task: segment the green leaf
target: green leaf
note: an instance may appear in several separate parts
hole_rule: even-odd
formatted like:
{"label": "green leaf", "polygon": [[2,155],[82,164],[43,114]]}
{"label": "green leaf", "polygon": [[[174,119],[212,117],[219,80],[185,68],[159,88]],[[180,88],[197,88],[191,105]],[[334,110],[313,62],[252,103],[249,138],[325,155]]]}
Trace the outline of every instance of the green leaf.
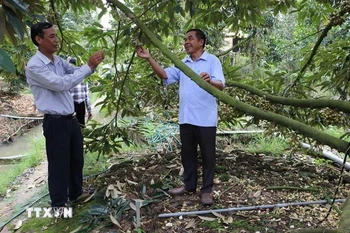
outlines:
{"label": "green leaf", "polygon": [[15,8],[23,12],[23,13],[27,13],[28,12],[29,4],[26,3],[22,1],[18,0],[7,0],[7,2]]}
{"label": "green leaf", "polygon": [[180,13],[182,10],[181,6],[180,5],[176,5],[174,9],[176,13]]}
{"label": "green leaf", "polygon": [[170,19],[174,19],[175,18],[174,13],[174,9],[173,5],[169,4],[166,6],[168,6],[168,10],[169,16]]}
{"label": "green leaf", "polygon": [[24,38],[24,29],[23,29],[21,21],[19,19],[13,11],[12,9],[5,6],[3,6],[3,8],[5,11],[8,17],[9,21],[13,28],[16,34],[22,39]]}
{"label": "green leaf", "polygon": [[2,44],[3,43],[6,29],[6,14],[2,8],[0,8],[0,44]]}
{"label": "green leaf", "polygon": [[4,50],[0,49],[0,67],[9,72],[15,73],[16,69],[12,61],[8,55]]}

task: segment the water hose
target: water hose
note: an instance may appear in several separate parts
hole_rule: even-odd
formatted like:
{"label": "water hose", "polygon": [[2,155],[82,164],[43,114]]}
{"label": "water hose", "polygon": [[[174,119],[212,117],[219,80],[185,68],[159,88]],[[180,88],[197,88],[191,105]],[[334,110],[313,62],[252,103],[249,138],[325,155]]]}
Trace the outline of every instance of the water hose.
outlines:
{"label": "water hose", "polygon": [[43,118],[43,116],[17,116],[4,114],[0,114],[0,117],[4,117],[16,119],[20,119],[33,120],[42,120]]}
{"label": "water hose", "polygon": [[[167,213],[158,215],[159,218],[170,217],[174,217],[190,215],[199,215],[210,214],[213,212],[219,213],[224,212],[248,211],[253,210],[270,209],[278,207],[297,206],[301,205],[302,206],[308,205],[323,204],[328,204],[328,200],[320,200],[316,201],[302,202],[284,203],[272,204],[267,205],[249,206],[245,206],[229,208],[225,209],[209,210],[195,211],[185,212]],[[346,199],[337,199],[333,202],[345,202]]]}
{"label": "water hose", "polygon": [[49,194],[48,191],[47,193],[43,195],[36,200],[34,201],[30,204],[15,215],[12,217],[6,222],[0,226],[0,233],[3,229],[3,228],[13,220],[19,216],[20,215],[27,210],[27,208],[31,207],[34,204]]}

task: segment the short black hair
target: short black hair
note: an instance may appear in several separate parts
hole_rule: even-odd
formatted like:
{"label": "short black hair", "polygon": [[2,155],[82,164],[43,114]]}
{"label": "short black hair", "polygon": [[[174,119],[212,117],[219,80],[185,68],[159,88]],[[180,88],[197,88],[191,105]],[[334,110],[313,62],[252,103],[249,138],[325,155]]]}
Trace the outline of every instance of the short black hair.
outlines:
{"label": "short black hair", "polygon": [[36,36],[41,36],[39,37],[43,38],[45,32],[44,31],[44,30],[52,27],[54,25],[49,22],[39,22],[35,24],[31,27],[31,38],[33,43],[37,46],[39,46],[35,39]]}
{"label": "short black hair", "polygon": [[203,44],[203,48],[205,47],[206,41],[206,37],[205,33],[201,30],[196,28],[192,29],[191,29],[186,32],[186,34],[189,32],[194,31],[196,32],[196,36],[198,40],[203,39],[204,43]]}

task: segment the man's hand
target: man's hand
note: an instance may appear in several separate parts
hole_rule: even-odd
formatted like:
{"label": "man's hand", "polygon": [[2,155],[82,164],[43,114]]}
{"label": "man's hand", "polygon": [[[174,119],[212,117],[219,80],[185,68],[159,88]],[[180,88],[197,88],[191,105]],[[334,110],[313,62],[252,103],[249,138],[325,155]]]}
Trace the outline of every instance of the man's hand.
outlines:
{"label": "man's hand", "polygon": [[203,72],[198,75],[207,82],[210,83],[211,81],[210,82],[211,79],[209,74],[205,72]]}
{"label": "man's hand", "polygon": [[141,58],[147,59],[150,58],[150,55],[148,51],[141,46],[136,46],[136,51],[137,55]]}
{"label": "man's hand", "polygon": [[95,53],[89,58],[88,64],[89,66],[92,70],[96,69],[97,66],[103,61],[104,57],[104,53],[101,51],[99,51]]}

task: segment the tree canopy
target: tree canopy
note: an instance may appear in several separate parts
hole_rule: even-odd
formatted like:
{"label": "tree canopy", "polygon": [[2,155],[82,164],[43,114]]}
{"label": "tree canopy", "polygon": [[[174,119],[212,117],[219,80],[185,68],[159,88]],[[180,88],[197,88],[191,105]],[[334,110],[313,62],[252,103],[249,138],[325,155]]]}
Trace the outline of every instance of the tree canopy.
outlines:
{"label": "tree canopy", "polygon": [[[73,55],[78,58],[79,64],[83,63],[92,52],[102,48],[109,59],[89,81],[93,83],[92,91],[103,93],[103,99],[99,101],[100,106],[114,116],[106,125],[91,124],[92,128],[85,133],[91,150],[106,153],[117,151],[121,142],[139,142],[142,129],[140,121],[124,124],[119,122],[126,116],[140,117],[152,112],[165,119],[176,116],[176,88],[168,88],[166,92],[162,84],[144,62],[135,58],[135,46],[141,44],[149,48],[153,56],[164,66],[176,65],[204,89],[216,96],[220,103],[220,122],[229,126],[238,122],[243,117],[248,123],[262,125],[270,130],[284,133],[295,139],[306,137],[336,149],[341,152],[345,152],[348,145],[347,141],[334,137],[323,132],[322,128],[332,125],[347,127],[350,106],[347,101],[349,86],[349,17],[350,5],[349,1],[306,0],[294,1],[261,0],[257,1],[216,1],[212,0],[190,1],[160,0],[156,1],[130,0],[121,2],[116,0],[100,1],[62,1],[1,1],[0,17],[4,19],[0,25],[2,44],[0,48],[0,65],[8,77],[17,78],[19,74],[23,74],[23,66],[35,49],[29,38],[28,28],[38,20],[49,20],[57,26],[61,42],[59,54],[63,56]],[[181,63],[180,59],[185,55],[182,49],[182,41],[185,31],[190,28],[201,28],[207,33],[208,41],[207,50],[219,56],[223,63],[227,86],[223,93],[205,84],[194,73]],[[234,52],[235,46],[225,49],[224,38],[230,35],[239,40],[239,52]],[[110,15],[110,27],[105,27],[98,21],[106,14]]]}

